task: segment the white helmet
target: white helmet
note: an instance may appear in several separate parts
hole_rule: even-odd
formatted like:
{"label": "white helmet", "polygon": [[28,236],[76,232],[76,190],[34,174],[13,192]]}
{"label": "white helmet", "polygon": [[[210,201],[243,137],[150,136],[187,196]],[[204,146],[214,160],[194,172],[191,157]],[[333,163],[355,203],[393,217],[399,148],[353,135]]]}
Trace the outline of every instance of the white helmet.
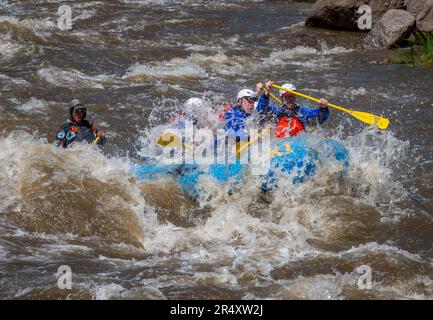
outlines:
{"label": "white helmet", "polygon": [[[282,84],[282,88],[284,88],[290,90],[296,91],[296,87],[292,84],[291,83],[287,83],[283,85]],[[288,92],[280,89],[279,92],[279,93],[281,97],[284,93]]]}
{"label": "white helmet", "polygon": [[253,98],[257,99],[257,95],[253,90],[249,89],[244,89],[240,90],[237,96],[237,100],[244,98]]}
{"label": "white helmet", "polygon": [[184,103],[184,105],[185,109],[190,112],[193,112],[202,107],[204,102],[201,98],[194,97],[189,99]]}

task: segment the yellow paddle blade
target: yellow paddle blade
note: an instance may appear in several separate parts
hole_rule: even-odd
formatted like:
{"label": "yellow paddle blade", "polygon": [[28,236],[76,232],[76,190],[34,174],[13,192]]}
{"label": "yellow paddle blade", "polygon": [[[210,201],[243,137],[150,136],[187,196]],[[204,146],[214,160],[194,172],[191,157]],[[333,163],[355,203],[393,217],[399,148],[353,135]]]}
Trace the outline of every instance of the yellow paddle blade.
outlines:
{"label": "yellow paddle blade", "polygon": [[[349,110],[337,105],[332,104],[328,102],[327,106],[331,107],[350,114],[359,120],[370,125],[377,125],[381,129],[386,129],[389,124],[389,120],[385,118],[365,112]],[[287,89],[277,85],[271,85],[276,88],[293,94],[313,101],[317,103],[320,101],[319,99],[303,94],[299,92]]]}
{"label": "yellow paddle blade", "polygon": [[164,134],[159,137],[156,143],[164,147],[184,147],[191,150],[193,149],[192,146],[191,146],[184,144],[180,138],[172,132],[166,131]]}
{"label": "yellow paddle blade", "polygon": [[381,117],[377,117],[378,119],[377,125],[379,129],[386,129],[388,126],[390,122],[388,119]]}
{"label": "yellow paddle blade", "polygon": [[350,114],[359,120],[363,122],[373,126],[376,125],[381,129],[385,129],[387,128],[389,124],[389,120],[385,118],[371,114],[366,112],[356,111],[351,111]]}
{"label": "yellow paddle blade", "polygon": [[97,144],[100,139],[100,136],[97,136],[92,143],[93,144]]}

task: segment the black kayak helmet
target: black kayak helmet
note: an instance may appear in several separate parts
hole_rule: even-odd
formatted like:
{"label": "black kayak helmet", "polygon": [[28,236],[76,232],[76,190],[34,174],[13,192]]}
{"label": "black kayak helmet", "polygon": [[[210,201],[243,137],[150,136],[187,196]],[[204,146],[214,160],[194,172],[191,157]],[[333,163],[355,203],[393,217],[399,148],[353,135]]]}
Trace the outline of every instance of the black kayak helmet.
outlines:
{"label": "black kayak helmet", "polygon": [[80,100],[76,99],[74,99],[68,104],[69,110],[69,114],[72,120],[73,118],[73,113],[75,109],[83,109],[84,111],[84,113],[82,119],[84,120],[86,116],[86,107],[82,104]]}

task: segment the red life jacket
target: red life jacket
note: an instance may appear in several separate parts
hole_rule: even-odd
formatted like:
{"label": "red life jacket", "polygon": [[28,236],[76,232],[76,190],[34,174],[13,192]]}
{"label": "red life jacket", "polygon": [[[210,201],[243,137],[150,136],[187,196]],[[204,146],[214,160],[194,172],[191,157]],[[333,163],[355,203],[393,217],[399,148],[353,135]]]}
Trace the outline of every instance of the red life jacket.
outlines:
{"label": "red life jacket", "polygon": [[301,121],[296,117],[292,116],[291,117],[283,116],[279,121],[276,127],[275,128],[275,133],[278,138],[283,138],[289,136],[295,136],[300,132],[305,130],[303,125]]}

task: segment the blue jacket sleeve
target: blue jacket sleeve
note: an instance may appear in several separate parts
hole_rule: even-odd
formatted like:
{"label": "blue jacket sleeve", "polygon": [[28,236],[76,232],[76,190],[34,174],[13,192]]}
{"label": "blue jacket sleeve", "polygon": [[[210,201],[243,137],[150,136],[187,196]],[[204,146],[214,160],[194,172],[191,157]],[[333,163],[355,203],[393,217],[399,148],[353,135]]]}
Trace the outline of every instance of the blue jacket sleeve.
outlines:
{"label": "blue jacket sleeve", "polygon": [[310,108],[305,106],[301,106],[299,112],[301,115],[302,119],[304,122],[310,119],[318,119],[319,123],[320,124],[324,123],[329,117],[329,109],[328,107],[324,108],[319,107],[315,108]]}
{"label": "blue jacket sleeve", "polygon": [[269,102],[269,97],[265,96],[266,95],[261,95],[261,96],[258,101],[256,108],[256,111],[261,115],[265,115],[268,108]]}
{"label": "blue jacket sleeve", "polygon": [[259,99],[259,100],[256,107],[256,111],[261,115],[265,115],[269,113],[276,115],[279,113],[279,107],[277,106],[269,105],[269,96],[267,96],[263,94]]}

